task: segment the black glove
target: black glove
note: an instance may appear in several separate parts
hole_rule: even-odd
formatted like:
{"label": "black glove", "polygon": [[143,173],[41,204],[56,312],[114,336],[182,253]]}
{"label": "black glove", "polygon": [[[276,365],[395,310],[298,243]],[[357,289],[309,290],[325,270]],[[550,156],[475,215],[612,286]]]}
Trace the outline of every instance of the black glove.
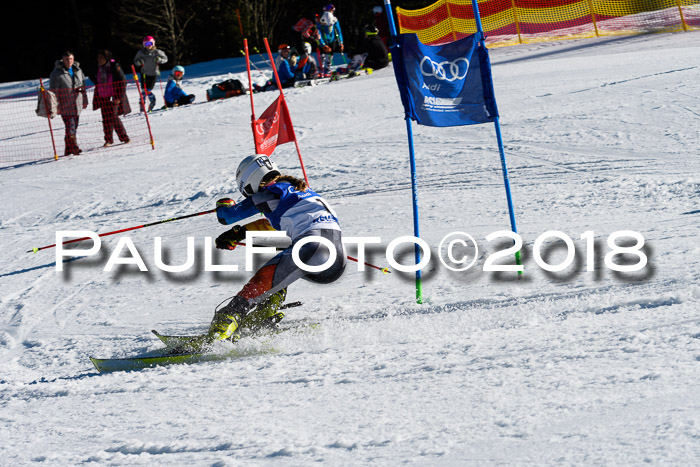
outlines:
{"label": "black glove", "polygon": [[237,247],[236,243],[240,242],[245,239],[246,235],[246,228],[242,226],[237,225],[220,235],[215,241],[216,248],[220,249],[229,250],[233,250]]}

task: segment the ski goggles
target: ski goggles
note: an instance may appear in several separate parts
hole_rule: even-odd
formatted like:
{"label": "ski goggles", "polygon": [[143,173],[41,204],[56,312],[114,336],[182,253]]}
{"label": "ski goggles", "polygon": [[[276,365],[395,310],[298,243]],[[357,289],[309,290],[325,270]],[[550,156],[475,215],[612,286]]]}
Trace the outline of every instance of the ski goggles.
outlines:
{"label": "ski goggles", "polygon": [[144,47],[148,47],[153,46],[156,44],[152,41],[146,41],[144,42],[143,43]]}

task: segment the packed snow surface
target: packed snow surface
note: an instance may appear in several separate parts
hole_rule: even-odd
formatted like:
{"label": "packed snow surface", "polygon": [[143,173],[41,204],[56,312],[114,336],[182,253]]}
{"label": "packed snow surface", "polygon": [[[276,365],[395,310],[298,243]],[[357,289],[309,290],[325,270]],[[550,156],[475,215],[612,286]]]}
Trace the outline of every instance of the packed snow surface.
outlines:
{"label": "packed snow surface", "polygon": [[[510,246],[510,239],[485,240],[490,233],[510,229],[501,165],[493,125],[441,129],[414,126],[421,235],[434,254],[423,274],[424,304],[416,304],[413,273],[360,271],[352,261],[342,279],[325,287],[301,281],[290,286],[288,299],[304,305],[287,311],[286,323],[320,323],[319,327],[238,342],[245,356],[227,361],[98,374],[88,357],[121,357],[154,352],[162,346],[149,330],[188,334],[205,330],[217,304],[236,293],[253,273],[244,271],[245,249],[213,253],[216,264],[239,264],[239,273],[206,272],[203,264],[204,240],[225,230],[211,214],[128,232],[149,271],[127,264],[103,271],[121,236],[104,237],[99,254],[69,261],[57,273],[54,248],[30,254],[29,249],[55,243],[56,230],[86,230],[101,233],[212,209],[217,198],[235,197],[235,167],[253,149],[248,96],[153,113],[150,118],[156,146],[115,147],[57,161],[0,166],[0,422],[2,463],[170,465],[445,464],[699,464],[700,447],[700,31],[524,45],[490,50],[518,231],[524,241],[524,275],[482,271],[487,257]],[[285,92],[310,183],[338,212],[345,236],[378,236],[383,242],[368,249],[367,262],[387,267],[384,253],[391,239],[413,234],[411,180],[405,123],[393,72],[389,67],[368,76]],[[648,264],[639,272],[614,272],[605,264],[610,234],[636,230],[643,238]],[[535,262],[535,239],[551,229],[567,234],[575,244],[575,260],[565,271],[547,272]],[[441,239],[455,230],[471,234],[481,249],[475,266],[465,272],[451,272],[436,259]],[[218,80],[246,75],[225,60],[188,67],[184,88],[203,102],[205,90]],[[187,237],[194,237],[197,262],[189,272],[167,273],[155,266],[153,237],[161,237],[167,264],[183,264],[187,255]],[[302,176],[294,144],[285,144],[272,156],[286,172]],[[566,259],[566,244],[550,236],[538,250],[550,265]],[[275,92],[254,95],[258,115],[276,98]],[[395,255],[402,264],[413,264],[412,246],[404,244]],[[33,86],[26,83],[5,83],[3,95]],[[640,259],[631,254],[613,260],[632,265]],[[513,263],[509,254],[496,263]],[[617,242],[632,247],[632,237]]]}

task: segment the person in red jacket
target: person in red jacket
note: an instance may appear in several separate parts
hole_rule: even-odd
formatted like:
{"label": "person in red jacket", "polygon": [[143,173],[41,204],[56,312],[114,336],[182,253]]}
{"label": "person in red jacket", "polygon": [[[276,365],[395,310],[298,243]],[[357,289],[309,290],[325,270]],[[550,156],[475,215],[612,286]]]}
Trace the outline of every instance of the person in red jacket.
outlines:
{"label": "person in red jacket", "polygon": [[116,131],[119,140],[123,143],[129,143],[130,141],[125,128],[119,116],[129,114],[131,110],[126,94],[126,77],[121,67],[112,57],[110,51],[103,49],[98,52],[97,57],[98,68],[95,77],[95,86],[93,98],[93,110],[101,109],[105,147],[111,146],[114,142],[113,135]]}

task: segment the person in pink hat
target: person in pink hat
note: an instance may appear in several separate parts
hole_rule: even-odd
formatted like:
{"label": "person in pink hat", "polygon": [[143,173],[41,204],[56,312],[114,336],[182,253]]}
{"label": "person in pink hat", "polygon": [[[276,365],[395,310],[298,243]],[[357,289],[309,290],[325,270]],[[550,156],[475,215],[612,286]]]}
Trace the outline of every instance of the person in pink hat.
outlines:
{"label": "person in pink hat", "polygon": [[145,36],[142,42],[143,48],[139,49],[134,58],[134,64],[141,70],[142,82],[145,96],[150,100],[148,111],[152,111],[156,104],[156,96],[151,92],[160,74],[159,65],[167,63],[168,59],[167,55],[161,50],[156,48],[153,36]]}

